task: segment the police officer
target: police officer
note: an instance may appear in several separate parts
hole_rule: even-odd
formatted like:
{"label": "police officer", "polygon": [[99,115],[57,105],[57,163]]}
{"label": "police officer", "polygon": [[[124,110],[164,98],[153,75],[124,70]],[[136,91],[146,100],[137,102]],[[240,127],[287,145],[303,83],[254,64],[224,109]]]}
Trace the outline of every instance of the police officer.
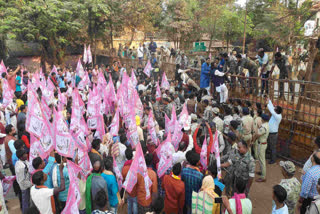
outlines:
{"label": "police officer", "polygon": [[242,121],[242,138],[245,142],[246,141],[250,148],[251,148],[252,138],[252,134],[254,130],[254,122],[252,117],[249,113],[249,111],[248,107],[244,107],[242,110],[243,114]]}
{"label": "police officer", "polygon": [[241,179],[245,181],[247,185],[246,186],[246,190],[245,192],[247,196],[248,196],[255,174],[255,162],[249,151],[248,144],[244,141],[242,141],[238,143],[238,152],[234,156],[229,158],[228,162],[226,162],[222,164],[221,165],[222,168],[226,168],[232,166],[234,167],[233,173],[234,177],[233,185],[235,185],[237,179]]}
{"label": "police officer", "polygon": [[265,156],[267,145],[267,141],[269,134],[269,126],[268,122],[269,120],[269,116],[265,114],[262,114],[261,116],[263,124],[262,122],[262,124],[255,135],[254,139],[257,139],[258,148],[257,149],[257,159],[258,159],[261,171],[259,174],[261,175],[261,177],[255,181],[260,182],[265,182],[266,180],[266,163]]}

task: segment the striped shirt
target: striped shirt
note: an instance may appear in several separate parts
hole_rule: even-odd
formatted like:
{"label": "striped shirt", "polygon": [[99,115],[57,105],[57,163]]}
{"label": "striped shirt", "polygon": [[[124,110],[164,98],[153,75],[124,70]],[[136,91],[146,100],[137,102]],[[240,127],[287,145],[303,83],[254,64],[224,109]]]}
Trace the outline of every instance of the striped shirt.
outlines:
{"label": "striped shirt", "polygon": [[185,204],[191,206],[192,198],[192,193],[193,191],[198,192],[201,187],[202,184],[203,174],[195,169],[194,169],[187,167],[182,170],[181,177],[182,181],[184,181],[185,185]]}
{"label": "striped shirt", "polygon": [[302,184],[300,196],[303,198],[307,199],[308,198],[312,198],[312,199],[319,194],[317,191],[317,184],[318,180],[320,177],[320,165],[316,165],[312,167],[307,171],[307,172],[302,178]]}

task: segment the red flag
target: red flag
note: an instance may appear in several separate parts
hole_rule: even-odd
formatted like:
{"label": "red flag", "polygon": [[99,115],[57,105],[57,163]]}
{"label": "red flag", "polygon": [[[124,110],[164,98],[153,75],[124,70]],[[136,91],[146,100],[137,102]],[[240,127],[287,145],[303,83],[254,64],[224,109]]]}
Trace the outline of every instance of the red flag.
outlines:
{"label": "red flag", "polygon": [[141,176],[143,176],[145,184],[146,198],[147,199],[151,197],[150,188],[152,184],[152,182],[148,175],[147,167],[145,161],[140,143],[138,143],[136,148],[136,152],[133,161],[131,165],[124,183],[123,186],[130,194],[137,181],[137,173],[141,174]]}
{"label": "red flag", "polygon": [[150,77],[152,68],[152,66],[150,62],[150,61],[149,59],[145,67],[143,72],[149,77]]}

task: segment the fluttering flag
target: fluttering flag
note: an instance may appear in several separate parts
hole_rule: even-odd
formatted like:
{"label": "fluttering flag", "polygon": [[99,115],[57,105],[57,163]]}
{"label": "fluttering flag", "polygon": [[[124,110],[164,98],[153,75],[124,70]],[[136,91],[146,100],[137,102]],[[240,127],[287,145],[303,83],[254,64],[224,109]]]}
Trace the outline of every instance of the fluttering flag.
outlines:
{"label": "fluttering flag", "polygon": [[119,193],[122,188],[122,186],[123,178],[118,166],[114,156],[113,157],[113,169],[116,175],[117,181],[118,183]]}
{"label": "fluttering flag", "polygon": [[161,86],[161,88],[168,90],[170,89],[170,84],[169,83],[166,75],[165,72],[163,72]]}
{"label": "fluttering flag", "polygon": [[207,168],[208,163],[207,156],[207,141],[206,137],[207,139],[206,135],[202,146],[202,147],[200,155],[200,162],[202,165],[204,170],[208,169]]}
{"label": "fluttering flag", "polygon": [[189,116],[186,103],[185,103],[181,112],[179,116],[179,124],[183,127],[185,127],[189,125],[188,116],[189,118]]}
{"label": "fluttering flag", "polygon": [[76,71],[76,75],[77,75],[81,78],[83,78],[85,73],[84,70],[83,66],[82,65],[80,58],[79,57],[77,64]]}
{"label": "fluttering flag", "polygon": [[86,44],[84,44],[84,49],[83,56],[83,60],[82,61],[86,64],[88,62],[88,58]]}
{"label": "fluttering flag", "polygon": [[159,142],[156,132],[155,128],[155,124],[152,111],[150,111],[148,118],[148,130],[151,137],[151,139],[154,144],[154,145],[158,146],[158,142]]}
{"label": "fluttering flag", "polygon": [[160,144],[156,150],[156,153],[159,159],[159,163],[157,167],[157,173],[160,178],[161,178],[170,167],[172,167],[172,154],[175,152],[171,142],[171,134],[169,133],[165,141]]}
{"label": "fluttering flag", "polygon": [[138,143],[136,147],[136,152],[134,158],[127,175],[125,181],[123,185],[123,188],[130,193],[131,193],[133,188],[137,182],[138,173],[143,177],[146,194],[146,199],[148,199],[151,197],[150,188],[152,184],[152,182],[148,175],[147,167],[145,161],[145,160],[142,149],[140,143]]}
{"label": "fluttering flag", "polygon": [[216,131],[215,134],[213,144],[211,148],[211,149],[210,153],[214,153],[215,155],[216,162],[217,164],[218,174],[218,178],[221,179],[222,177],[221,170],[220,153],[219,148],[218,131]]}
{"label": "fluttering flag", "polygon": [[2,59],[1,61],[0,68],[0,75],[5,72],[6,74],[7,72],[7,68],[6,68],[4,63]]}
{"label": "fluttering flag", "polygon": [[160,101],[162,96],[161,91],[159,86],[159,82],[157,82],[156,85],[156,100],[159,101]]}
{"label": "fluttering flag", "polygon": [[89,43],[87,51],[87,63],[90,63],[88,64],[92,63],[92,55],[90,45]]}
{"label": "fluttering flag", "polygon": [[116,112],[112,120],[110,127],[110,132],[109,132],[111,136],[116,136],[118,135],[119,127],[119,108],[117,108]]}
{"label": "fluttering flag", "polygon": [[152,67],[150,60],[149,59],[143,71],[146,75],[150,78]]}
{"label": "fluttering flag", "polygon": [[11,89],[9,85],[7,80],[6,79],[2,79],[2,95],[3,99],[2,106],[5,108],[10,104],[13,102],[14,92],[15,91]]}

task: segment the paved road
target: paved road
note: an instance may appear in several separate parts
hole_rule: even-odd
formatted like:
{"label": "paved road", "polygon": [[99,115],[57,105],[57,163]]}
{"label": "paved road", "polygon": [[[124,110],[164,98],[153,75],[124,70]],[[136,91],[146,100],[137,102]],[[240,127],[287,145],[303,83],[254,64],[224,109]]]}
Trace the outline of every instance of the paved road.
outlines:
{"label": "paved road", "polygon": [[[254,182],[251,189],[250,196],[251,201],[252,199],[253,209],[253,214],[261,213],[259,214],[271,213],[272,201],[272,187],[280,182],[282,178],[282,174],[281,173],[279,163],[272,165],[267,165],[267,182],[263,183],[258,183]],[[12,214],[21,214],[19,203],[18,199],[14,197],[15,198],[8,199],[8,204],[9,213]],[[299,173],[300,169],[301,168],[297,169],[298,173],[296,173],[297,178],[300,180],[301,174]]]}

